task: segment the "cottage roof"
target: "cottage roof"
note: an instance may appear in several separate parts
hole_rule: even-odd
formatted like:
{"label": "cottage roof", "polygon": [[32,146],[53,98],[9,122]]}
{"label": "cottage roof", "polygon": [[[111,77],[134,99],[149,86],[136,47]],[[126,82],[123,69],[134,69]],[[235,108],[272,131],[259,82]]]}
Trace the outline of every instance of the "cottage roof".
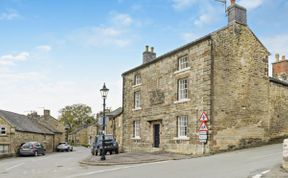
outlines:
{"label": "cottage roof", "polygon": [[0,110],[0,117],[7,121],[10,125],[14,126],[17,131],[30,132],[34,133],[49,134],[55,134],[43,126],[38,123],[35,119],[29,119],[27,116],[11,112],[2,110]]}
{"label": "cottage roof", "polygon": [[105,114],[109,117],[112,118],[116,117],[122,113],[122,107],[121,107],[117,108],[117,109],[112,111],[112,112]]}

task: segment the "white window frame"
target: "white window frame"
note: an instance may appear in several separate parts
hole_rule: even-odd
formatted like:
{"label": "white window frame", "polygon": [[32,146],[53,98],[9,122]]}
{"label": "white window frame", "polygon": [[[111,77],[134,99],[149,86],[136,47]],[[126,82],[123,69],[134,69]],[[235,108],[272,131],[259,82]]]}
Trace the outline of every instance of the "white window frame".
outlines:
{"label": "white window frame", "polygon": [[140,139],[140,120],[136,120],[134,121],[133,122],[133,138]]}
{"label": "white window frame", "polygon": [[179,79],[178,82],[178,101],[184,100],[188,99],[188,78],[182,78],[184,79]]}
{"label": "white window frame", "polygon": [[9,153],[9,145],[5,144],[0,144],[0,154],[3,153]]}
{"label": "white window frame", "polygon": [[6,127],[2,126],[0,126],[0,135],[7,135]]}
{"label": "white window frame", "polygon": [[188,130],[188,116],[186,115],[181,116],[177,117],[177,134],[178,138],[187,138]]}
{"label": "white window frame", "polygon": [[178,70],[181,71],[188,68],[188,56],[187,55],[180,57],[178,60]]}
{"label": "white window frame", "polygon": [[141,83],[141,75],[140,74],[136,74],[134,77],[134,85],[140,85]]}
{"label": "white window frame", "polygon": [[136,91],[135,93],[134,91],[134,109],[141,109],[141,96],[140,91]]}

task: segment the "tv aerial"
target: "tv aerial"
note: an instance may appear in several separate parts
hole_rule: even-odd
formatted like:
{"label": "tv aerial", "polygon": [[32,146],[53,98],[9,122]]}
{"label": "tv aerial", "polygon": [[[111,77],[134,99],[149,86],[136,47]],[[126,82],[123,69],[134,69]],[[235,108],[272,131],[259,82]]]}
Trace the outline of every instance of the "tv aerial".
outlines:
{"label": "tv aerial", "polygon": [[224,4],[225,8],[224,6],[225,10],[226,16],[227,14],[227,0],[214,0],[216,1]]}

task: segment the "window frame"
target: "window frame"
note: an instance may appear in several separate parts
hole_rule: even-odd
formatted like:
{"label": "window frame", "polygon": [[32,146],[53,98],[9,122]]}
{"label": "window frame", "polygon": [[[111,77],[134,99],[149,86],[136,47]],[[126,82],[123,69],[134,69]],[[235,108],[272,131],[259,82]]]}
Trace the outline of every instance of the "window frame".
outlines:
{"label": "window frame", "polygon": [[134,109],[141,109],[141,95],[140,91],[135,91],[134,94]]}
{"label": "window frame", "polygon": [[7,131],[5,126],[0,125],[0,136],[5,135],[7,135]]}
{"label": "window frame", "polygon": [[136,120],[134,121],[133,122],[133,138],[140,139],[141,138],[140,135],[140,120]]}
{"label": "window frame", "polygon": [[178,95],[177,97],[178,101],[189,99],[189,94],[188,96],[189,89],[189,85],[188,78],[181,78],[183,79],[179,79],[178,82]]}
{"label": "window frame", "polygon": [[136,85],[140,85],[142,81],[141,80],[141,75],[139,74],[135,74],[134,79],[134,87]]}
{"label": "window frame", "polygon": [[0,144],[0,154],[3,153],[9,153],[9,145],[7,144]]}
{"label": "window frame", "polygon": [[186,115],[181,115],[183,116],[178,116],[177,119],[177,137],[180,138],[187,138],[188,136],[188,116]]}
{"label": "window frame", "polygon": [[181,71],[186,69],[189,68],[188,63],[188,55],[184,55],[186,56],[179,57],[178,60],[178,70]]}

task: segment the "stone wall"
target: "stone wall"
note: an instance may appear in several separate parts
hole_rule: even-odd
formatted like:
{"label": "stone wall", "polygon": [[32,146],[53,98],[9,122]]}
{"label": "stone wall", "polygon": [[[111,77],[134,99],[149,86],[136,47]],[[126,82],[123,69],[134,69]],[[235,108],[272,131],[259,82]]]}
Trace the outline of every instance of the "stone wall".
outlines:
{"label": "stone wall", "polygon": [[268,93],[269,89],[268,70],[268,52],[247,26],[235,23],[226,29],[218,32],[213,35],[213,80],[212,103],[212,137],[210,137],[213,145],[213,151],[225,150],[242,147],[250,146],[267,140],[267,135],[269,116],[269,110]]}
{"label": "stone wall", "polygon": [[273,139],[281,137],[286,137],[287,139],[288,133],[288,83],[284,83],[280,81],[278,82],[271,80],[270,83],[270,90],[269,94],[270,108],[269,106],[271,119],[269,124],[270,126],[270,133],[271,139]]}
{"label": "stone wall", "polygon": [[[123,112],[123,141],[124,151],[135,151],[139,150],[152,151],[162,150],[174,152],[187,153],[199,153],[201,147],[197,135],[200,124],[198,121],[202,111],[206,111],[210,115],[211,69],[211,47],[209,37],[192,44],[172,52],[162,57],[163,59],[153,62],[146,66],[130,72],[123,75],[123,89],[124,93]],[[189,87],[188,100],[184,102],[177,102],[177,93],[178,79],[187,78]],[[177,116],[188,115],[188,134],[186,139],[181,139],[177,138]],[[160,148],[153,148],[153,124],[160,124]],[[182,71],[178,71],[178,58],[186,55],[188,56],[188,61],[189,69]],[[136,139],[132,138],[133,124],[135,120],[140,120],[140,139]],[[137,110],[134,109],[134,92],[140,91],[141,95],[141,109]],[[141,74],[141,85],[134,86],[134,75]],[[209,146],[206,146],[208,152]]]}

